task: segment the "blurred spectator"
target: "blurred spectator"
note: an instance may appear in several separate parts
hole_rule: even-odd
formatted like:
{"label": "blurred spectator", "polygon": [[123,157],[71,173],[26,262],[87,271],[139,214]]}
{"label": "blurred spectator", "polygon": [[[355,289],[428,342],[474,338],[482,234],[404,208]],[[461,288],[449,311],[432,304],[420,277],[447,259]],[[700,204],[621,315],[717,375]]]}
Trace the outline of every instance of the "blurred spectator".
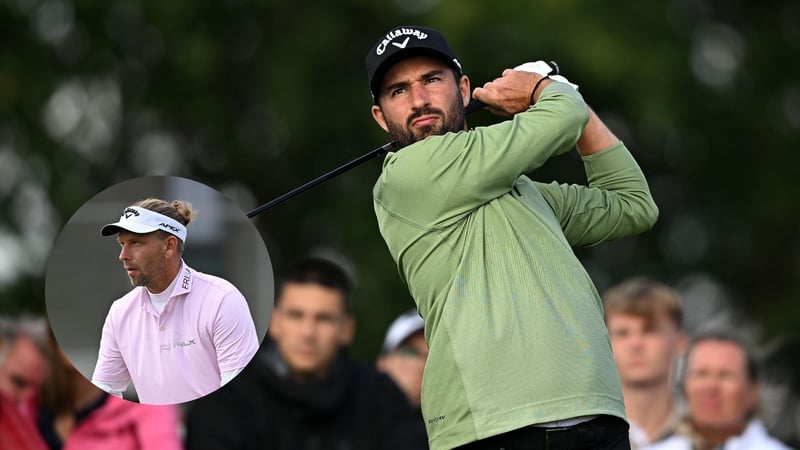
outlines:
{"label": "blurred spectator", "polygon": [[378,369],[390,376],[405,394],[412,406],[419,410],[422,381],[425,363],[428,353],[428,348],[424,336],[424,322],[415,308],[411,309],[396,318],[388,328],[377,364]]}
{"label": "blurred spectator", "polygon": [[400,388],[404,393],[409,402],[415,409],[418,415],[418,428],[409,430],[409,433],[415,433],[420,442],[427,442],[427,433],[421,409],[421,393],[423,374],[429,350],[424,335],[424,321],[415,308],[402,314],[393,321],[388,328],[377,363],[378,369],[389,376]]}
{"label": "blurred spectator", "polygon": [[636,277],[625,281],[609,289],[603,296],[605,318],[621,382],[626,411],[631,426],[629,433],[632,449],[644,449],[652,443],[665,439],[671,435],[678,423],[682,412],[674,388],[674,368],[686,347],[687,339],[682,330],[683,316],[679,294],[665,284],[643,277]]}
{"label": "blurred spectator", "polygon": [[676,434],[653,448],[659,450],[710,450],[714,449],[733,450],[784,450],[789,448],[768,435],[764,425],[757,417],[760,395],[760,374],[754,351],[748,341],[735,331],[718,329],[708,331],[694,338],[689,347],[683,381],[683,387],[688,409],[687,415],[679,426]]}
{"label": "blurred spectator", "polygon": [[47,447],[36,432],[34,412],[38,394],[46,376],[48,368],[44,336],[45,324],[43,320],[26,318],[15,321],[8,319],[0,319],[0,450],[42,450]]}
{"label": "blurred spectator", "polygon": [[0,370],[0,390],[21,409],[24,415],[33,417],[35,409],[33,408],[36,397],[47,375],[48,365],[47,366],[46,322],[39,318],[22,318],[9,325],[6,332],[7,336],[3,360]]}
{"label": "blurred spectator", "polygon": [[174,405],[143,405],[118,398],[97,388],[75,368],[58,348],[51,331],[49,340],[52,347],[51,370],[42,392],[42,402],[38,420],[39,430],[51,450],[180,450],[182,446],[179,430],[178,407]]}
{"label": "blurred spectator", "polygon": [[324,259],[306,259],[288,271],[279,285],[269,328],[269,336],[251,363],[239,376],[217,392],[195,402],[189,411],[187,425],[187,445],[189,449],[285,449],[289,450],[334,449],[404,449],[427,448],[427,442],[416,443],[408,430],[419,422],[402,393],[389,378],[372,367],[353,360],[346,352],[355,332],[350,281],[340,268]]}

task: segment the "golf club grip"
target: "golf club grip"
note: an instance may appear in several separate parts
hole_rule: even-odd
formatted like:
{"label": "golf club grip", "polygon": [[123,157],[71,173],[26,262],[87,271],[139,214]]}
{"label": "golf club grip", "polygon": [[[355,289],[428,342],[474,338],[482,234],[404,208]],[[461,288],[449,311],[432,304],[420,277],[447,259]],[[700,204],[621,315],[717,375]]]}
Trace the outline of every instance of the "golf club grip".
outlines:
{"label": "golf club grip", "polygon": [[472,98],[469,103],[466,107],[465,110],[465,114],[468,115],[474,112],[484,108],[486,104],[476,99]]}
{"label": "golf club grip", "polygon": [[[349,170],[365,162],[397,148],[397,144],[392,141],[365,154],[335,169],[300,186],[258,207],[247,213],[247,218],[252,218],[257,215],[280,204],[293,197],[325,181]],[[487,106],[482,102],[473,98],[464,110],[466,116]]]}

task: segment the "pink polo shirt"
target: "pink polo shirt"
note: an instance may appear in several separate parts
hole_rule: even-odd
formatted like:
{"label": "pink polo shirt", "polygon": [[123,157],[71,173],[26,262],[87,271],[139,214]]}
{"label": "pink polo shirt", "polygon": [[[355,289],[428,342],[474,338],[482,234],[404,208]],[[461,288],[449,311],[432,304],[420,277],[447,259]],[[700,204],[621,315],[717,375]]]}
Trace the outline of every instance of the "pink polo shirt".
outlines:
{"label": "pink polo shirt", "polygon": [[192,400],[205,395],[220,387],[220,373],[245,367],[260,346],[246,300],[234,285],[223,279],[196,271],[182,263],[177,282],[162,313],[158,314],[151,304],[145,287],[137,287],[112,304],[103,327],[98,360],[92,379],[97,381],[115,384],[133,382],[141,403],[154,404],[176,404]]}

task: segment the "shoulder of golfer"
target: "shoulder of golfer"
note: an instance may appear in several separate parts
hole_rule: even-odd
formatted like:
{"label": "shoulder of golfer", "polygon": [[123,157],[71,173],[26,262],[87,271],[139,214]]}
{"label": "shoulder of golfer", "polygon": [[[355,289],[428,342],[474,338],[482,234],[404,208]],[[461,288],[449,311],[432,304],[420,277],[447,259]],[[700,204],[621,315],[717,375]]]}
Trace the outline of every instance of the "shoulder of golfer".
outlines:
{"label": "shoulder of golfer", "polygon": [[119,327],[125,324],[132,311],[136,312],[142,309],[142,303],[146,297],[143,297],[145,292],[143,287],[136,287],[112,303],[107,314],[103,325],[100,345],[102,354],[104,349],[109,348],[118,353],[117,340],[119,336]]}
{"label": "shoulder of golfer", "polygon": [[176,287],[175,295],[179,295],[180,289],[190,289],[189,296],[203,301],[204,309],[198,312],[200,321],[206,324],[213,340],[213,346],[216,353],[220,371],[224,372],[242,368],[247,364],[258,349],[258,339],[253,320],[246,300],[242,293],[231,283],[223,278],[195,271],[191,269],[191,279]]}

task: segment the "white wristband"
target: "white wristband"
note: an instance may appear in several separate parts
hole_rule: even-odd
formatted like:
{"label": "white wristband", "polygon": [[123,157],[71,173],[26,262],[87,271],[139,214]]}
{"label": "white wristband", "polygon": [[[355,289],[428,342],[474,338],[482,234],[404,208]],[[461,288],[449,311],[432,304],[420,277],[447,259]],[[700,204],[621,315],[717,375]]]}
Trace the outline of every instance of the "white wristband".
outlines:
{"label": "white wristband", "polygon": [[553,70],[551,66],[542,60],[534,62],[529,62],[516,66],[514,70],[536,73],[543,76],[550,75],[550,77],[552,80],[567,84],[577,90],[578,90],[578,85],[570,82],[563,76],[558,74],[552,75]]}

